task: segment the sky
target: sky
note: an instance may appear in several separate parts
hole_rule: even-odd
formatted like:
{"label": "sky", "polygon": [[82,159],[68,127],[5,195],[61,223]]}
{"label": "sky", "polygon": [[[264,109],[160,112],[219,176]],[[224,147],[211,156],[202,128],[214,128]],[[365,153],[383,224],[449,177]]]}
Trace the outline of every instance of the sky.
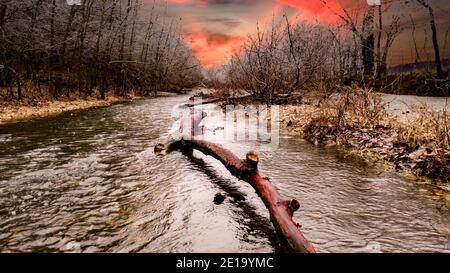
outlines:
{"label": "sky", "polygon": [[[168,15],[181,18],[183,35],[201,63],[205,67],[217,66],[226,63],[234,52],[242,45],[247,37],[256,31],[257,24],[262,28],[271,24],[273,18],[280,18],[284,13],[292,20],[303,20],[313,22],[319,22],[336,25],[342,22],[336,14],[342,12],[343,7],[354,13],[362,12],[367,6],[367,0],[327,0],[327,6],[319,0],[166,0]],[[389,62],[391,66],[413,61],[414,55],[413,51],[414,45],[412,37],[410,14],[416,23],[415,40],[420,49],[423,60],[432,58],[432,50],[431,37],[426,10],[417,4],[415,0],[382,0],[386,10],[384,17],[387,23],[394,13],[402,18],[404,29],[392,47]],[[450,57],[450,42],[447,35],[450,24],[450,0],[427,0],[435,9],[438,22],[439,40],[443,57]],[[153,2],[153,0],[144,0],[148,2]]]}

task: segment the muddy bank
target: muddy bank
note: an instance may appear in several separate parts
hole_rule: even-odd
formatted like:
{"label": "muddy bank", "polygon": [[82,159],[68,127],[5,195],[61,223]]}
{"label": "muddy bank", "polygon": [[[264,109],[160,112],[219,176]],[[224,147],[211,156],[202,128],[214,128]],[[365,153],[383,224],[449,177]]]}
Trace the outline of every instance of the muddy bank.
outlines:
{"label": "muddy bank", "polygon": [[[137,100],[143,99],[144,97],[133,95],[129,95],[126,97],[122,97],[109,94],[105,100],[99,99],[94,97],[90,97],[86,99],[77,98],[56,100],[46,99],[31,100],[0,102],[0,124],[5,123],[27,120],[34,118],[50,116],[61,114],[61,113],[98,107],[102,107],[109,106],[114,104],[130,102]],[[177,96],[173,93],[163,92],[158,92],[156,96],[161,97]]]}
{"label": "muddy bank", "polygon": [[[430,127],[437,126],[437,121],[428,116],[426,121],[422,113],[414,120],[404,119],[384,113],[376,113],[380,116],[371,122],[366,122],[367,117],[361,114],[356,118],[357,112],[347,116],[343,112],[347,111],[334,106],[324,105],[320,107],[311,105],[282,105],[280,114],[281,125],[292,134],[300,136],[317,145],[321,143],[338,147],[348,153],[358,156],[367,161],[376,161],[387,163],[397,170],[407,174],[412,174],[417,178],[429,179],[439,182],[450,182],[450,152],[447,146],[443,144],[440,138],[448,140],[448,132],[441,128],[434,135],[428,131],[435,129]],[[446,116],[446,121],[442,119],[440,126],[448,128],[449,120]],[[438,132],[442,136],[437,136]]]}
{"label": "muddy bank", "polygon": [[139,98],[124,98],[113,96],[108,96],[106,100],[91,98],[85,99],[63,100],[42,101],[26,102],[17,102],[13,103],[5,102],[0,103],[0,124],[31,119],[33,118],[57,115],[66,112],[91,108],[96,107],[100,107],[112,105],[116,103],[121,103],[133,100]]}

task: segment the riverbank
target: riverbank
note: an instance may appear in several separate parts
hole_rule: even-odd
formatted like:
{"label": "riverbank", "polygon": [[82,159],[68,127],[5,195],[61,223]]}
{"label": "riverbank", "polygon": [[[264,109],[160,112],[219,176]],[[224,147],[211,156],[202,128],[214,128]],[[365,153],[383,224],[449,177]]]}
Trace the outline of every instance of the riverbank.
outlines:
{"label": "riverbank", "polygon": [[67,112],[92,108],[108,106],[118,103],[122,103],[139,99],[141,97],[129,97],[129,98],[114,96],[108,96],[107,99],[103,100],[95,98],[80,99],[80,98],[61,100],[44,100],[21,102],[0,102],[0,124],[27,120],[37,118],[58,115]]}
{"label": "riverbank", "polygon": [[448,110],[436,111],[427,107],[410,106],[410,109],[399,116],[388,112],[387,107],[379,95],[359,89],[352,89],[338,97],[332,98],[323,102],[319,105],[282,105],[280,114],[281,125],[294,135],[300,136],[317,145],[322,144],[331,145],[369,161],[379,161],[387,163],[397,170],[407,174],[412,174],[417,178],[450,183],[450,163],[449,136],[450,118]]}
{"label": "riverbank", "polygon": [[[132,94],[125,97],[117,96],[113,94],[108,94],[105,100],[100,99],[95,96],[89,97],[85,99],[79,98],[73,98],[51,99],[45,98],[30,100],[29,98],[22,101],[0,101],[0,125],[3,123],[8,123],[22,121],[37,118],[58,115],[67,112],[92,108],[110,106],[116,104],[130,102],[137,100],[144,99],[144,97]],[[156,96],[161,97],[175,96],[176,94],[164,92],[158,92]]]}

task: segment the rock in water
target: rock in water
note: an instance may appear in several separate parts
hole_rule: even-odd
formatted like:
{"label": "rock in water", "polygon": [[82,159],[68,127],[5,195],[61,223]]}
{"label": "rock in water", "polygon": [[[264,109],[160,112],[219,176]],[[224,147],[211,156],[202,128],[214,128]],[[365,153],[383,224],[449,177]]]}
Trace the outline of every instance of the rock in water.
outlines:
{"label": "rock in water", "polygon": [[225,196],[219,193],[215,195],[213,202],[217,205],[218,205],[222,204],[225,199]]}

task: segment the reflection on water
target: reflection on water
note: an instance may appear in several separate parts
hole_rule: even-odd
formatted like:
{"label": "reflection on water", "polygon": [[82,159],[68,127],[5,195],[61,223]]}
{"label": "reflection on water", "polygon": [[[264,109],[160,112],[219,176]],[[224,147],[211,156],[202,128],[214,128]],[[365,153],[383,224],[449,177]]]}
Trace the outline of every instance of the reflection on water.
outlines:
{"label": "reflection on water", "polygon": [[[284,251],[274,231],[263,203],[250,186],[232,177],[220,163],[195,151],[193,158],[175,152],[162,159],[153,156],[151,147],[167,138],[172,121],[171,112],[173,106],[184,101],[188,97],[174,97],[149,100],[4,126],[0,130],[0,251],[7,252],[31,251],[136,252],[261,252]],[[370,166],[326,148],[317,148],[304,141],[286,137],[281,138],[279,150],[262,153],[261,170],[271,178],[284,196],[300,200],[301,208],[295,217],[303,226],[303,231],[320,252],[347,252],[370,251],[403,252],[450,251],[450,226],[449,195],[431,185],[414,183],[375,166]],[[258,147],[254,142],[225,142],[224,145],[243,157],[246,151]],[[220,206],[213,203],[214,196],[219,193],[225,196],[225,200]]]}

